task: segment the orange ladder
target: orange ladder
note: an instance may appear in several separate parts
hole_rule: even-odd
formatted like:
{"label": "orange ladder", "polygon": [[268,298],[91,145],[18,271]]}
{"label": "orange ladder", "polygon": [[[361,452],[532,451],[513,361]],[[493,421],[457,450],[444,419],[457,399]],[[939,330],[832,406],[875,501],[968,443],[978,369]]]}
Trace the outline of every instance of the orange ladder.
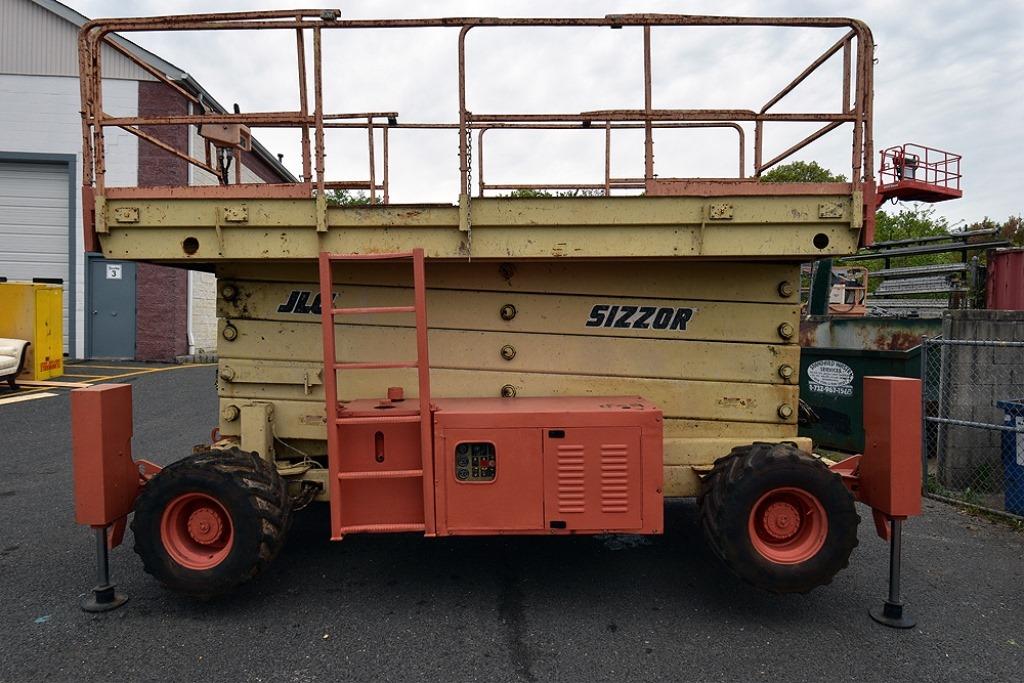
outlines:
{"label": "orange ladder", "polygon": [[[324,362],[324,388],[326,403],[329,487],[333,540],[340,540],[346,533],[423,531],[428,535],[435,534],[431,412],[426,310],[424,252],[421,247],[408,252],[373,254],[336,254],[321,252],[319,256],[319,276]],[[336,355],[335,328],[337,316],[412,312],[415,316],[417,356],[415,361],[387,362],[339,362]],[[414,303],[408,306],[349,307],[335,308],[333,300],[333,263],[340,261],[388,261],[411,259],[413,267]],[[416,368],[418,372],[418,409],[411,414],[395,415],[346,416],[338,400],[338,370]],[[341,429],[347,425],[381,425],[417,422],[420,426],[420,469],[362,471],[344,471]],[[387,479],[418,478],[423,479],[423,519],[404,523],[366,524],[345,524],[341,501],[343,482]]]}

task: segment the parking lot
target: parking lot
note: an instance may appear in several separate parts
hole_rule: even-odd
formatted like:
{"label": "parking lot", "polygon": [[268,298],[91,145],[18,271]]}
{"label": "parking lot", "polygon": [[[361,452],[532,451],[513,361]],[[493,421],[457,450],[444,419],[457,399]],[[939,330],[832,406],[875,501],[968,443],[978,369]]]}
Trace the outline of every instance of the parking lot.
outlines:
{"label": "parking lot", "polygon": [[[323,508],[301,512],[282,555],[266,576],[230,597],[207,603],[179,598],[145,575],[131,548],[131,535],[112,555],[113,578],[131,599],[120,611],[97,615],[82,613],[77,604],[94,582],[93,535],[74,524],[70,464],[69,402],[66,390],[56,388],[54,396],[0,406],[0,680],[198,680],[306,681],[323,679],[552,680],[1019,680],[1024,662],[1024,533],[928,500],[925,515],[905,525],[904,585],[908,611],[919,620],[915,630],[895,631],[878,626],[866,615],[886,591],[887,547],[873,535],[869,512],[862,510],[861,541],[850,566],[831,585],[807,595],[772,596],[744,586],[723,571],[703,544],[691,500],[669,503],[664,537],[426,539],[412,535],[352,538],[331,544]],[[183,367],[123,377],[135,387],[135,455],[166,463],[188,454],[193,445],[208,440],[216,409],[214,367]]]}

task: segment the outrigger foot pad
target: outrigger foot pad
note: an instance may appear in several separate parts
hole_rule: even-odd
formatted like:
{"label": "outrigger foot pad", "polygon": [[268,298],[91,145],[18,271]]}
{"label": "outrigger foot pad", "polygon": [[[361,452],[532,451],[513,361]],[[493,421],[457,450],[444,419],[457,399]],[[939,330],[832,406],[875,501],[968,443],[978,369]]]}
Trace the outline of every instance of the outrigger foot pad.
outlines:
{"label": "outrigger foot pad", "polygon": [[890,555],[889,594],[882,607],[870,609],[869,614],[877,623],[894,628],[907,629],[916,626],[916,620],[904,614],[903,607],[900,597],[901,563],[902,528],[902,519],[889,519],[890,537]]}
{"label": "outrigger foot pad", "polygon": [[105,612],[118,608],[127,602],[127,596],[117,591],[115,585],[110,583],[109,568],[109,560],[107,540],[108,531],[107,527],[96,527],[97,570],[98,584],[91,590],[91,595],[85,598],[81,604],[81,608],[87,612]]}
{"label": "outrigger foot pad", "polygon": [[82,601],[81,608],[87,612],[103,612],[113,610],[125,604],[128,600],[128,596],[116,590],[115,586],[111,585],[100,585],[91,590],[91,595]]}
{"label": "outrigger foot pad", "polygon": [[916,620],[913,618],[904,614],[902,603],[893,603],[886,599],[882,607],[869,609],[869,614],[877,623],[894,628],[905,629],[913,628],[916,624]]}

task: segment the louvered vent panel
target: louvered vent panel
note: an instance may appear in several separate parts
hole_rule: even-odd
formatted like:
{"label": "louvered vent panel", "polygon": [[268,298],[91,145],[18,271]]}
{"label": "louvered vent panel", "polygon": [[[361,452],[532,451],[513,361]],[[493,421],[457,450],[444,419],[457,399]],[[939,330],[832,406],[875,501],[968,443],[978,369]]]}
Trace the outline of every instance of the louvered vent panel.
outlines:
{"label": "louvered vent panel", "polygon": [[576,444],[560,444],[557,449],[557,505],[559,513],[583,513],[585,509],[585,469],[584,446]]}
{"label": "louvered vent panel", "polygon": [[630,506],[629,485],[629,464],[628,459],[629,451],[626,444],[601,444],[601,456],[600,461],[601,473],[600,477],[601,487],[601,512],[606,513],[624,513],[628,511]]}

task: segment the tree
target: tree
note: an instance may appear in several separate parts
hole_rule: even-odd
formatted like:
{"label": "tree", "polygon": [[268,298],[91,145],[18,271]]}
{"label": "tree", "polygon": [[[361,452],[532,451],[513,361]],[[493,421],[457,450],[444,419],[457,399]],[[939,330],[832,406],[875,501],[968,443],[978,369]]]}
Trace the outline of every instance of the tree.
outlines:
{"label": "tree", "polygon": [[834,173],[815,162],[794,161],[790,163],[778,165],[759,177],[762,182],[780,183],[793,182],[847,182],[846,176]]}
{"label": "tree", "polygon": [[513,190],[506,195],[499,195],[514,199],[525,198],[547,198],[586,197],[593,197],[604,196],[604,191],[597,189],[584,189],[568,190],[552,192],[544,190],[528,189],[523,188]]}
{"label": "tree", "polygon": [[977,221],[967,226],[966,231],[972,231],[999,228],[999,236],[1010,241],[1013,246],[1024,246],[1024,218],[1020,215],[1010,215],[1004,223],[993,220],[986,216],[981,221]]}
{"label": "tree", "polygon": [[[367,206],[371,204],[370,198],[363,191],[353,194],[347,190],[326,190],[325,195],[326,201],[328,206]],[[374,203],[378,204],[382,203],[381,197],[376,197]]]}
{"label": "tree", "polygon": [[945,217],[935,215],[935,209],[931,207],[912,206],[900,209],[898,213],[892,214],[882,211],[876,212],[876,222],[875,241],[887,241],[945,235],[950,233],[950,228]]}
{"label": "tree", "polygon": [[526,189],[514,189],[505,196],[516,199],[523,198],[531,199],[532,198],[549,198],[553,197],[552,193],[544,190]]}
{"label": "tree", "polygon": [[[876,212],[875,242],[880,242],[947,235],[952,233],[946,217],[936,215],[936,210],[930,206],[912,206],[900,209],[895,215],[881,210]],[[940,253],[911,256],[896,257],[896,261],[890,265],[896,267],[924,266],[955,262],[960,259],[959,253]],[[858,264],[874,271],[883,268],[885,262],[880,259],[876,261],[865,261]]]}

